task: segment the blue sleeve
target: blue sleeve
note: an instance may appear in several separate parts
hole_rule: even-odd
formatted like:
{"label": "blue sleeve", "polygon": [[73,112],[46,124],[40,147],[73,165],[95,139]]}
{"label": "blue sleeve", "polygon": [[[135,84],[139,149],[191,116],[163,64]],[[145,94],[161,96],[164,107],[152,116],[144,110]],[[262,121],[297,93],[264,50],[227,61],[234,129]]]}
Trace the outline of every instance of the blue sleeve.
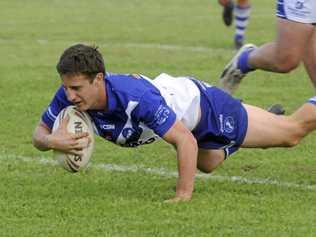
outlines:
{"label": "blue sleeve", "polygon": [[61,86],[57,92],[56,93],[53,99],[45,111],[43,112],[42,117],[41,116],[43,122],[51,129],[52,129],[57,116],[63,108],[67,107],[68,106],[72,104],[68,101],[63,87]]}
{"label": "blue sleeve", "polygon": [[176,115],[174,111],[167,105],[163,97],[157,92],[153,91],[149,91],[144,94],[141,99],[136,109],[135,113],[138,118],[140,122],[142,122],[151,129],[158,135],[161,137],[172,127],[176,120]]}

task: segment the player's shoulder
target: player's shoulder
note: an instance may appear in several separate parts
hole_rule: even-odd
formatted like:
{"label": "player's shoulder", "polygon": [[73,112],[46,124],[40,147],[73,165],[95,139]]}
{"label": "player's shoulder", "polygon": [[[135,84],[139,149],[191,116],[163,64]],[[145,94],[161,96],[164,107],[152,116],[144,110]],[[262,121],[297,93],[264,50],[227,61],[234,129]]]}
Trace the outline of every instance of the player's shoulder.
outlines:
{"label": "player's shoulder", "polygon": [[67,98],[66,92],[64,87],[63,86],[62,84],[57,90],[55,94],[55,99],[56,99],[60,102],[62,102],[67,105],[67,106],[71,104],[71,103]]}
{"label": "player's shoulder", "polygon": [[133,97],[140,97],[149,90],[154,89],[155,89],[153,85],[148,81],[150,79],[145,76],[138,74],[118,74],[108,73],[106,77],[105,78],[107,86],[115,93],[121,93],[132,96]]}
{"label": "player's shoulder", "polygon": [[123,74],[107,73],[105,77],[106,80],[120,85],[123,86],[129,83],[133,83],[132,84],[136,83],[136,84],[140,82],[145,79],[147,79],[147,77],[140,74]]}

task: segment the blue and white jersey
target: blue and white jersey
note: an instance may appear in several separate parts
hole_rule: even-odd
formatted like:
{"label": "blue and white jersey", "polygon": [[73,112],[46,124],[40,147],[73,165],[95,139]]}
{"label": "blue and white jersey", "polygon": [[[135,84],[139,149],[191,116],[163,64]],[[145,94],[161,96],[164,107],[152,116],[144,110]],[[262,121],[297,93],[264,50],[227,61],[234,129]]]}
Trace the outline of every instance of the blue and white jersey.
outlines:
{"label": "blue and white jersey", "polygon": [[[200,91],[196,85],[190,79],[183,77],[175,78],[163,73],[153,80],[151,80],[144,76],[135,75],[107,74],[105,80],[107,99],[107,107],[102,110],[89,110],[87,111],[91,117],[95,127],[95,132],[102,137],[121,146],[130,147],[151,143],[164,135],[171,127],[175,122],[176,118],[182,121],[188,129],[192,130],[198,125],[200,114]],[[50,128],[52,128],[56,117],[62,109],[72,104],[67,98],[64,87],[61,85],[47,109],[42,116],[42,121]]]}

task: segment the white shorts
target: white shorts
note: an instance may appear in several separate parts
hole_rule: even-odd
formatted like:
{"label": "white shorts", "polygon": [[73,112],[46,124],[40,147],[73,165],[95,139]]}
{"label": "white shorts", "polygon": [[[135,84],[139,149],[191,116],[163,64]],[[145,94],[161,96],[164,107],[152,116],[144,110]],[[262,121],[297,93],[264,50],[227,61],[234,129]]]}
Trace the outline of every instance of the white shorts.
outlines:
{"label": "white shorts", "polygon": [[315,24],[316,22],[316,0],[277,0],[277,5],[276,14],[278,17],[298,22],[303,23],[311,24]]}

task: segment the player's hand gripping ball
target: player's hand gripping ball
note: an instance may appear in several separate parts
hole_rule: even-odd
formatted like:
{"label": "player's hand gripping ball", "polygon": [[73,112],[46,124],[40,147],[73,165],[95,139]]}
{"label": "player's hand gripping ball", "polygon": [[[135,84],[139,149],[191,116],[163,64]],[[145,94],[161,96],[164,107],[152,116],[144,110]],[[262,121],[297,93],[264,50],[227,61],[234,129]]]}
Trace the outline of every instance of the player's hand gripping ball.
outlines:
{"label": "player's hand gripping ball", "polygon": [[85,112],[78,111],[74,106],[68,106],[61,111],[58,115],[53,126],[53,132],[57,130],[63,119],[68,115],[69,119],[67,126],[67,132],[76,134],[86,132],[89,134],[88,137],[86,137],[79,139],[79,142],[86,143],[89,145],[82,150],[82,155],[77,155],[64,153],[60,151],[54,150],[54,157],[63,168],[70,172],[77,172],[87,166],[89,162],[94,149],[94,136],[93,127],[90,116]]}

